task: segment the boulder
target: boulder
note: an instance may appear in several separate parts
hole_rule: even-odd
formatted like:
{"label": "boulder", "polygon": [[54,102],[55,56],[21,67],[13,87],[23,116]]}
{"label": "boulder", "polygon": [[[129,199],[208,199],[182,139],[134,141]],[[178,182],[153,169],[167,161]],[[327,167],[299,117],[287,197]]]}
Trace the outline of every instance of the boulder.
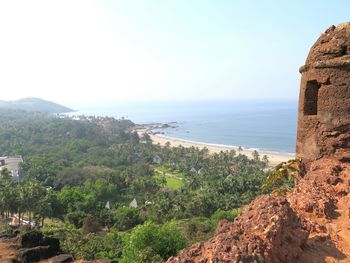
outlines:
{"label": "boulder", "polygon": [[26,232],[19,237],[17,241],[18,246],[22,248],[16,252],[17,262],[36,262],[40,260],[49,258],[55,256],[59,253],[60,249],[59,240],[55,238],[51,237],[45,236],[39,231],[35,230],[30,231]]}
{"label": "boulder", "polygon": [[43,237],[43,234],[39,231],[35,230],[31,230],[31,231],[26,232],[20,236],[18,241],[20,246],[23,248],[30,248],[34,247],[39,246],[42,241]]}
{"label": "boulder", "polygon": [[56,252],[49,247],[51,246],[39,246],[35,247],[29,248],[24,248],[17,251],[16,255],[17,259],[16,261],[19,262],[24,263],[35,262],[55,256]]}

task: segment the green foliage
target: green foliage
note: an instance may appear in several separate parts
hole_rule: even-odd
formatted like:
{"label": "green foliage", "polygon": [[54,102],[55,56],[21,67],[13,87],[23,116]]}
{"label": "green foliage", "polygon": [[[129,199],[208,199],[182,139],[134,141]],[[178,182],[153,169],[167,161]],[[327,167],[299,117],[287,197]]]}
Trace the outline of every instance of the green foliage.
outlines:
{"label": "green foliage", "polygon": [[[140,262],[142,258],[147,261],[142,262],[153,262],[148,258],[143,258],[146,255],[154,260],[156,255],[158,255],[165,260],[172,256],[177,254],[179,250],[183,249],[186,245],[186,239],[183,233],[179,231],[175,223],[173,222],[169,222],[161,226],[159,226],[149,221],[143,224],[138,226],[134,228],[130,235],[126,237],[125,241],[125,245],[123,251],[123,257],[121,262]],[[160,261],[153,261],[158,262]]]}
{"label": "green foliage", "polygon": [[111,167],[130,162],[124,154],[120,155],[120,151],[113,151],[110,147],[129,142],[132,143],[137,143],[134,133],[126,133],[125,130],[133,126],[133,123],[127,120],[118,120],[111,118],[82,117],[78,120],[41,113],[32,113],[21,111],[11,111],[0,109],[0,114],[2,117],[2,124],[0,127],[0,151],[2,155],[21,155],[25,158],[24,171],[27,176],[37,179],[49,186],[53,186],[55,177],[59,171],[66,167],[85,165],[101,165]]}
{"label": "green foliage", "polygon": [[176,190],[180,189],[184,184],[182,180],[181,179],[173,178],[175,177],[166,176],[164,177],[166,181],[166,185],[169,189]]}
{"label": "green foliage", "polygon": [[211,219],[216,226],[219,221],[224,219],[229,221],[233,221],[233,219],[240,215],[241,211],[238,209],[234,209],[236,210],[227,211],[221,210],[217,210],[211,217]]}
{"label": "green foliage", "polygon": [[139,212],[136,208],[123,206],[118,208],[114,211],[113,210],[113,215],[114,227],[120,231],[124,231],[134,227],[135,226],[141,223],[142,223],[142,218],[141,220]]}
{"label": "green foliage", "polygon": [[[146,248],[142,250],[142,253],[138,253],[135,258],[133,258],[134,261],[132,262],[139,263],[163,263],[164,261],[160,255],[156,254],[156,253],[152,248],[148,247],[146,247]],[[120,262],[127,262],[124,260]]]}
{"label": "green foliage", "polygon": [[67,222],[68,222],[73,225],[77,228],[81,228],[83,225],[84,220],[87,216],[87,214],[82,211],[78,211],[80,210],[76,211],[75,211],[67,213],[65,218]]}
{"label": "green foliage", "polygon": [[[6,175],[0,178],[0,213],[6,215],[17,213],[45,223],[43,229],[47,233],[59,237],[65,252],[74,254],[76,258],[94,259],[103,258],[127,262],[160,262],[179,251],[187,242],[204,241],[212,235],[219,219],[233,219],[238,208],[246,204],[261,193],[261,186],[270,173],[267,169],[268,159],[254,152],[253,158],[249,158],[238,151],[224,151],[212,155],[205,149],[152,145],[147,135],[140,139],[136,133],[132,131],[133,123],[127,120],[119,120],[112,118],[99,118],[82,116],[73,118],[37,113],[29,113],[18,111],[0,111],[2,122],[0,129],[0,155],[22,155],[24,160],[23,167],[25,175],[24,179],[18,183],[14,182]],[[162,165],[153,165],[153,158],[157,155],[162,158]],[[130,208],[128,203],[135,198],[139,204],[137,208]],[[54,224],[46,218],[58,218],[62,220]],[[116,230],[124,232],[126,237],[122,237]],[[109,210],[105,206],[107,201],[111,206]],[[146,220],[157,222],[141,224]],[[101,228],[107,232],[98,232]]]}
{"label": "green foliage", "polygon": [[103,237],[104,245],[104,249],[97,254],[99,255],[95,258],[110,259],[118,261],[121,257],[122,255],[123,243],[123,237],[118,232],[114,232],[112,231],[108,233]]}
{"label": "green foliage", "polygon": [[272,192],[278,195],[284,195],[288,192],[292,190],[295,182],[301,178],[303,174],[302,166],[302,162],[301,158],[295,158],[297,159],[292,159],[286,162],[283,162],[276,166],[274,171],[266,180],[262,186],[262,190],[267,191],[272,190]]}
{"label": "green foliage", "polygon": [[11,177],[11,173],[6,167],[0,170],[0,175],[3,179],[7,180],[5,179],[10,179]]}
{"label": "green foliage", "polygon": [[2,233],[7,232],[11,232],[12,230],[11,226],[6,223],[8,222],[0,222],[0,232]]}
{"label": "green foliage", "polygon": [[78,259],[94,260],[97,259],[110,259],[118,261],[121,256],[123,244],[122,243],[122,237],[118,234],[112,232],[106,235],[102,236],[97,234],[91,233],[85,234],[78,230],[73,230],[65,234],[66,236],[61,243],[61,246],[64,252],[71,253]]}
{"label": "green foliage", "polygon": [[44,219],[45,223],[43,227],[42,226],[41,231],[44,235],[51,236],[55,237],[63,241],[66,235],[66,233],[71,231],[76,228],[72,225],[67,224],[62,221],[63,220],[55,219]]}
{"label": "green foliage", "polygon": [[179,227],[185,234],[187,238],[189,244],[192,244],[198,242],[203,242],[207,240],[211,237],[212,237],[216,228],[216,224],[210,219],[205,217],[195,217],[195,218],[180,220],[178,223]]}
{"label": "green foliage", "polygon": [[101,230],[101,226],[98,219],[94,217],[90,216],[88,216],[84,218],[82,228],[83,232],[88,233],[96,233]]}
{"label": "green foliage", "polygon": [[156,177],[162,180],[165,180],[165,183],[166,187],[172,190],[178,190],[182,187],[184,186],[184,180],[185,174],[180,171],[178,171],[174,169],[169,169],[168,167],[162,166],[158,166],[160,167],[155,168],[156,173]]}

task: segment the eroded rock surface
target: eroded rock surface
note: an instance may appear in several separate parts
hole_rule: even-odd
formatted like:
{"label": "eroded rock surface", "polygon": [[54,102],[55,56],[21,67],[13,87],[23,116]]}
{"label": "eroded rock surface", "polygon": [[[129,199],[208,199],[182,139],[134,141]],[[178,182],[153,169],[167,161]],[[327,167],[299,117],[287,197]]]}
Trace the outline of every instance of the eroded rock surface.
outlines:
{"label": "eroded rock surface", "polygon": [[319,38],[313,46],[310,51],[304,66],[299,69],[302,74],[301,80],[299,102],[297,141],[296,150],[297,156],[302,157],[306,164],[320,158],[343,154],[350,151],[350,23],[344,23],[336,27],[332,26],[325,31]]}
{"label": "eroded rock surface", "polygon": [[350,262],[350,163],[343,162],[336,158],[325,158],[312,163],[309,171],[290,194],[286,198],[273,196],[263,196],[256,199],[246,208],[244,213],[233,222],[221,222],[214,237],[205,243],[198,243],[186,249],[177,257],[170,258],[167,263],[241,262],[269,262],[273,263],[286,262],[300,262],[304,263],[321,262]]}
{"label": "eroded rock surface", "polygon": [[286,198],[281,197],[261,196],[251,203],[246,209],[243,215],[237,218],[234,223],[225,221],[221,222],[214,237],[205,243],[199,243],[183,251],[179,257],[169,259],[167,263],[184,262],[277,262],[293,262],[301,254],[301,246],[306,244],[308,234],[307,230],[295,213],[290,207]]}

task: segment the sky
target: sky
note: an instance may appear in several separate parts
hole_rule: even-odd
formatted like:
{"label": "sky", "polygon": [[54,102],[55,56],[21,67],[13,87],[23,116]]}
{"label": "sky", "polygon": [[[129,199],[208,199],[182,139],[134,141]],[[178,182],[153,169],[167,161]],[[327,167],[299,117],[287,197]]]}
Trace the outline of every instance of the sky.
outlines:
{"label": "sky", "polygon": [[0,0],[0,100],[13,100],[25,97],[38,97],[71,106],[82,103],[121,101],[158,101],[247,100],[285,100],[296,100],[298,96],[300,75],[298,69],[304,62],[311,46],[326,28],[349,20],[350,0],[323,1],[285,0],[248,1],[220,0],[83,0],[10,0]]}

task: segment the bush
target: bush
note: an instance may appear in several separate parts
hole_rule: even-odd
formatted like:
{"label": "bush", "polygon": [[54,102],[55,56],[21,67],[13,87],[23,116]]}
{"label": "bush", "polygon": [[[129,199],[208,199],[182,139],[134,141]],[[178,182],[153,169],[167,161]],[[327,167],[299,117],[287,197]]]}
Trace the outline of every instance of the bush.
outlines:
{"label": "bush", "polygon": [[76,259],[94,260],[101,259],[107,259],[114,260],[119,262],[122,253],[123,241],[122,236],[116,232],[111,232],[104,235],[100,235],[92,233],[85,234],[79,230],[72,230],[67,232],[64,239],[60,242],[64,253],[73,254]]}
{"label": "bush", "polygon": [[[161,258],[165,260],[172,256],[174,256],[187,245],[186,238],[184,234],[180,231],[179,231],[174,222],[170,222],[160,226],[158,226],[152,222],[148,221],[147,222],[134,228],[130,235],[125,238],[123,252],[123,258],[121,262],[127,263],[128,262],[160,262],[156,260]],[[144,259],[145,254],[146,255],[156,261],[152,261],[149,259]]]}
{"label": "bush", "polygon": [[67,214],[65,218],[69,223],[74,225],[77,228],[81,228],[83,225],[84,218],[88,215],[84,212],[80,211],[74,211],[76,212],[71,212]]}
{"label": "bush", "polygon": [[1,222],[0,223],[0,233],[6,232],[10,232],[12,229],[10,225],[5,221]]}
{"label": "bush", "polygon": [[122,256],[123,242],[122,236],[117,232],[110,232],[105,235],[103,239],[104,245],[104,249],[98,253],[98,258],[101,259],[109,259],[114,260],[118,262]]}
{"label": "bush", "polygon": [[198,242],[202,242],[207,240],[211,237],[212,237],[215,230],[216,225],[213,224],[212,220],[209,219],[204,217],[200,217],[196,218],[193,218],[184,220],[179,223],[181,230],[183,230],[186,235],[189,242],[191,244]]}
{"label": "bush", "polygon": [[78,230],[74,230],[67,233],[65,240],[62,241],[62,248],[65,253],[73,254],[76,259],[80,259],[91,260],[97,259],[98,252],[104,250],[103,241],[100,237],[94,234],[90,233],[86,235],[81,232],[83,231]]}
{"label": "bush", "polygon": [[142,252],[138,254],[137,258],[133,259],[135,260],[134,263],[163,263],[164,261],[162,257],[154,252],[151,248],[147,247],[149,248],[145,248]]}
{"label": "bush", "polygon": [[82,227],[84,232],[87,233],[95,233],[101,230],[101,226],[98,219],[90,216],[87,216],[83,221],[83,225]]}
{"label": "bush", "polygon": [[233,221],[234,218],[238,216],[239,216],[240,212],[239,210],[233,210],[227,211],[221,210],[217,210],[211,217],[211,219],[214,225],[217,225],[219,221],[224,219],[229,221]]}
{"label": "bush", "polygon": [[115,221],[114,227],[120,231],[124,231],[130,229],[139,224],[143,222],[142,221],[140,217],[139,212],[136,208],[130,207],[119,207],[119,208],[115,210],[113,217],[114,223]]}

